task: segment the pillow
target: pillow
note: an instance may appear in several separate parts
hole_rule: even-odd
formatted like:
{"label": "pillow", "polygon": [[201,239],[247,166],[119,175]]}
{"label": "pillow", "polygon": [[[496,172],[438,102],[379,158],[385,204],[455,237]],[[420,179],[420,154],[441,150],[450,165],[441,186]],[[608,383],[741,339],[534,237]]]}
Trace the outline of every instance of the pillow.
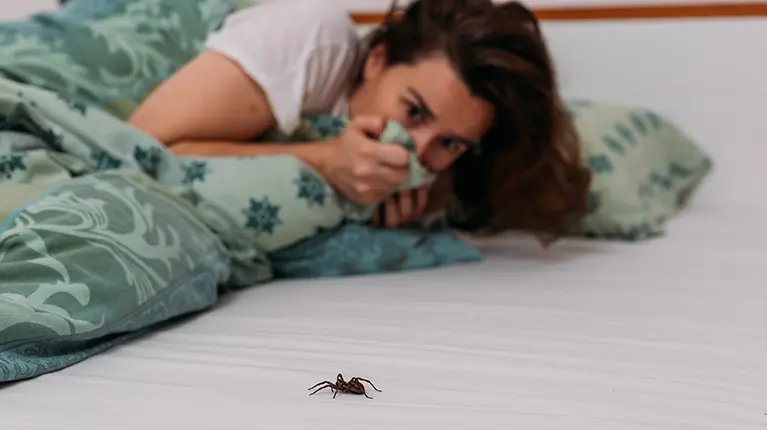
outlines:
{"label": "pillow", "polygon": [[[206,216],[206,222],[222,239],[235,257],[232,286],[236,288],[248,286],[269,276],[288,277],[312,277],[340,275],[356,275],[419,269],[483,260],[480,253],[448,231],[423,231],[378,229],[361,223],[370,219],[375,207],[356,205],[342,198],[313,170],[293,157],[273,156],[269,157],[209,158],[186,158],[185,163],[186,172],[183,182],[191,184],[187,195]],[[309,142],[326,139],[339,134],[349,121],[344,118],[322,115],[307,115],[293,136],[287,137],[273,131],[260,139],[271,142],[283,140]],[[381,136],[381,141],[401,144],[411,152],[410,177],[399,189],[412,189],[430,182],[433,178],[415,159],[413,145],[403,127],[395,122],[389,122]],[[272,270],[268,275],[259,273],[248,260],[262,252],[268,252]],[[329,249],[346,250],[329,253]]]}
{"label": "pillow", "polygon": [[[464,243],[444,225],[432,224],[428,230],[380,229],[360,222],[370,218],[372,207],[354,209],[353,205],[344,202],[346,217],[339,227],[328,229],[318,226],[319,234],[269,254],[274,276],[288,278],[304,278],[371,274],[431,268],[456,264],[482,261],[482,256],[478,250]],[[292,140],[309,141],[322,140],[338,135],[348,122],[345,118],[320,115],[307,115],[298,131],[290,138],[274,133],[264,137],[266,141]],[[409,140],[404,130],[400,130],[401,137],[385,136],[384,140],[405,142]],[[423,172],[411,172],[411,177],[423,175]],[[406,143],[408,150],[415,151],[411,143]],[[411,167],[418,164],[411,162]]]}
{"label": "pillow", "polygon": [[663,234],[668,220],[680,211],[685,201],[712,169],[711,158],[700,146],[669,120],[646,108],[599,103],[586,100],[573,100],[567,103],[582,143],[583,158],[593,173],[593,181],[589,194],[590,213],[573,232],[576,236],[633,241],[643,240]]}
{"label": "pillow", "polygon": [[69,0],[59,10],[38,14],[20,21],[0,23],[0,73],[16,80],[51,90],[75,102],[84,102],[98,106],[120,118],[128,118],[140,102],[153,88],[200,52],[209,34],[220,26],[235,7],[233,0],[114,0],[110,1],[88,0]]}
{"label": "pillow", "polygon": [[[194,157],[185,158],[185,174],[182,182],[189,186],[185,193],[198,203],[198,209],[204,212],[210,222],[216,217],[215,224],[236,226],[231,233],[257,244],[259,248],[269,252],[275,251],[313,236],[320,230],[336,227],[344,220],[366,221],[372,217],[374,206],[360,206],[345,200],[315,171],[297,158],[290,156],[271,156],[267,157],[198,158]],[[405,129],[395,122],[389,122],[381,135],[382,144],[397,144],[407,147],[411,152],[409,178],[398,189],[413,189],[427,184],[434,178],[415,158],[413,146]],[[313,117],[319,133],[327,133],[331,130],[324,127],[325,117]],[[301,141],[317,141],[316,136],[295,136]],[[337,119],[339,127],[332,129],[336,134],[343,128],[344,120]]]}
{"label": "pillow", "polygon": [[454,234],[446,230],[441,231],[381,229],[354,222],[345,222],[338,228],[323,232],[305,241],[270,254],[268,259],[272,262],[274,276],[280,278],[311,278],[375,274],[432,268],[463,263],[481,262],[483,257],[478,250],[464,243]]}
{"label": "pillow", "polygon": [[[179,316],[206,309],[216,302],[219,287],[229,276],[229,258],[222,244],[205,225],[191,206],[168,192],[141,172],[100,172],[63,183],[36,198],[28,197],[28,203],[14,211],[0,226],[0,383],[30,378],[67,367],[138,335],[157,324]],[[18,185],[3,184],[0,188],[6,191]]]}

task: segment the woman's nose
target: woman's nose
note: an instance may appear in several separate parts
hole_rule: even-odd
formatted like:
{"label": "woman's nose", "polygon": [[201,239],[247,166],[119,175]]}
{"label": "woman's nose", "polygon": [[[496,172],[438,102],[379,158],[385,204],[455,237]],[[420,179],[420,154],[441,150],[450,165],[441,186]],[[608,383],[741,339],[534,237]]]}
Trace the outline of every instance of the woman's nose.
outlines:
{"label": "woman's nose", "polygon": [[409,131],[410,136],[413,141],[417,158],[423,163],[428,155],[429,152],[439,133],[435,127],[425,126],[410,130]]}

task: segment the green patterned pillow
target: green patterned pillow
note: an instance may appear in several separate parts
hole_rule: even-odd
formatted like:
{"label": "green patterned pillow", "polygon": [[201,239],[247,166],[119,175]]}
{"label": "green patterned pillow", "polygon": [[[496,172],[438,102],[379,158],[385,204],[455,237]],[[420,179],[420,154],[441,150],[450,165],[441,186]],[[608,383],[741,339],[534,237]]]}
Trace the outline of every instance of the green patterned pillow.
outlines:
{"label": "green patterned pillow", "polygon": [[54,91],[69,98],[98,106],[122,119],[129,117],[144,97],[160,83],[201,51],[209,34],[221,26],[226,18],[235,8],[234,0],[115,0],[109,1],[87,0],[69,0],[59,10],[38,14],[20,21],[0,23],[0,73],[19,81]]}
{"label": "green patterned pillow", "polygon": [[650,110],[637,107],[615,105],[582,100],[574,100],[568,103],[582,142],[584,159],[593,172],[593,181],[589,195],[590,213],[573,233],[580,236],[637,241],[663,234],[667,220],[679,212],[687,198],[712,169],[712,161],[708,154],[669,120]]}
{"label": "green patterned pillow", "polygon": [[[344,221],[367,221],[372,215],[375,206],[357,205],[342,198],[318,173],[293,156],[272,156],[268,157],[198,158],[194,157],[185,158],[185,177],[183,181],[189,188],[187,194],[191,200],[198,201],[198,209],[205,214],[208,224],[221,234],[228,231],[268,252],[276,251],[309,238],[321,231],[337,227]],[[413,146],[405,128],[395,122],[389,122],[380,137],[382,144],[399,144],[411,150],[409,178],[398,189],[412,189],[429,183],[434,177],[416,159]],[[304,126],[289,139],[296,141],[317,141],[330,134],[336,134],[346,124],[346,120],[327,116],[308,116]]]}

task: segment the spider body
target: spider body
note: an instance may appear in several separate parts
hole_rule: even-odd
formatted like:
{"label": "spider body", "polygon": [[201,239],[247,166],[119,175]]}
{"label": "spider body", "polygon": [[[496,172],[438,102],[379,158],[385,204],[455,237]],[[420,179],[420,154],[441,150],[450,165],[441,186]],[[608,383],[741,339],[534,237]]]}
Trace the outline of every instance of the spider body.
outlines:
{"label": "spider body", "polygon": [[309,395],[312,395],[324,389],[329,388],[334,392],[333,399],[335,399],[339,391],[340,392],[357,395],[364,395],[367,399],[372,399],[372,397],[368,396],[365,388],[362,382],[367,382],[375,391],[382,392],[381,390],[377,389],[373,383],[367,379],[356,377],[351,378],[349,381],[345,381],[343,375],[339,373],[335,383],[325,380],[309,388],[308,390],[317,389]]}

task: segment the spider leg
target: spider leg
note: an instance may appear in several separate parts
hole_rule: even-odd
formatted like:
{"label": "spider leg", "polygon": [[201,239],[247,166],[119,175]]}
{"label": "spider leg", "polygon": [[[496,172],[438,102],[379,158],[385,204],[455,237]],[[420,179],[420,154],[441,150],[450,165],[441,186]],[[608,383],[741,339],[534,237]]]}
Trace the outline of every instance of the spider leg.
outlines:
{"label": "spider leg", "polygon": [[335,399],[339,391],[338,389],[334,389],[334,392],[333,399]]}
{"label": "spider leg", "polygon": [[358,387],[359,385],[360,392],[357,393],[363,395],[367,398],[370,399],[372,399],[366,392],[366,390],[364,386],[358,381],[357,380]]}
{"label": "spider leg", "polygon": [[315,388],[320,386],[321,385],[325,384],[334,385],[331,382],[327,381],[322,381],[309,388],[308,390],[311,390]]}
{"label": "spider leg", "polygon": [[362,378],[356,378],[360,381],[362,381],[366,382],[372,386],[374,390],[379,391],[377,392],[382,392],[382,390],[377,389],[373,383],[369,380]]}
{"label": "spider leg", "polygon": [[328,384],[319,388],[313,392],[309,394],[310,396],[315,394],[320,391],[327,388],[335,389],[334,385],[332,384]]}

